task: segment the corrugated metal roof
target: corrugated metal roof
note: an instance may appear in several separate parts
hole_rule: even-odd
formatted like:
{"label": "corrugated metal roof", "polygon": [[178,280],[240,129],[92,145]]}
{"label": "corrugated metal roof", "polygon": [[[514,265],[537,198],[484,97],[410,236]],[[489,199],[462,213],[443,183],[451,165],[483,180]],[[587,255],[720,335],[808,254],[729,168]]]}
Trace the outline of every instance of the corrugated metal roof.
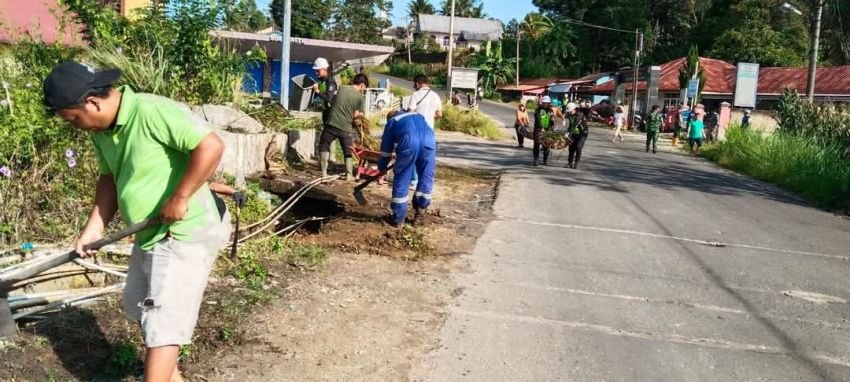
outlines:
{"label": "corrugated metal roof", "polygon": [[83,27],[71,21],[69,16],[64,31],[59,27],[63,24],[56,18],[64,15],[64,9],[58,6],[56,0],[0,0],[0,43],[7,43],[14,42],[27,37],[38,39],[46,43],[53,43],[59,40],[66,45],[83,45],[82,38],[78,33]]}
{"label": "corrugated metal roof", "polygon": [[[787,88],[793,89],[800,93],[805,93],[808,75],[807,68],[787,68],[769,67],[760,69],[758,88],[758,94],[780,94]],[[850,66],[836,66],[834,67],[821,67],[817,68],[815,87],[815,95],[846,95],[850,94]]]}
{"label": "corrugated metal roof", "polygon": [[[459,17],[455,17],[454,32],[459,35],[464,34],[469,36],[486,37],[491,41],[495,41],[500,39],[503,31],[501,22],[493,20]],[[436,15],[420,14],[418,18],[417,33],[437,33],[448,34],[450,27],[450,17],[446,16]]]}
{"label": "corrugated metal roof", "polygon": [[[724,61],[710,58],[700,57],[700,68],[705,72],[706,83],[703,91],[707,93],[724,94],[732,94],[733,92],[736,67]],[[659,92],[678,92],[680,88],[679,85],[679,71],[685,61],[684,57],[662,64],[659,82]],[[589,91],[594,93],[599,92],[612,92],[614,89],[614,80],[592,87]],[[646,90],[646,84],[643,80],[638,83],[638,91]],[[626,91],[632,91],[633,83],[627,83],[625,86]]]}

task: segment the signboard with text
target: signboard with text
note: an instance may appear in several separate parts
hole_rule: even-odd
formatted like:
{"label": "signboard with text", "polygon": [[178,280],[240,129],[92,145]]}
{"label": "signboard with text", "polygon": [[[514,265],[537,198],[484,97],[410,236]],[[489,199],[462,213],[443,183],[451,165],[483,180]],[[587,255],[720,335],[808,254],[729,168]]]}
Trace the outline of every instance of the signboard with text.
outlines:
{"label": "signboard with text", "polygon": [[693,98],[697,96],[699,89],[699,79],[693,79],[689,81],[688,90],[688,96],[689,98]]}
{"label": "signboard with text", "polygon": [[738,63],[737,68],[736,83],[734,97],[734,107],[755,108],[760,65],[756,63]]}
{"label": "signboard with text", "polygon": [[477,89],[478,85],[478,69],[455,67],[453,67],[451,76],[452,76],[451,84],[452,88],[467,89]]}

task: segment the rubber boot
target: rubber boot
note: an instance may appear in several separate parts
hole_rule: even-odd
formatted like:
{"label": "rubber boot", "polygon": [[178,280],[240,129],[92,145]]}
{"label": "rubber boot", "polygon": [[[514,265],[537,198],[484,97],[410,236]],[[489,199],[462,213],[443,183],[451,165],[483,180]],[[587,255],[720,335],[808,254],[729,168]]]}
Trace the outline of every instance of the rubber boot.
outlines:
{"label": "rubber boot", "polygon": [[412,224],[414,226],[422,226],[426,223],[425,222],[426,209],[420,209],[416,208],[415,213]]}
{"label": "rubber boot", "polygon": [[328,176],[328,164],[330,156],[330,152],[320,152],[319,155],[320,166],[323,178]]}
{"label": "rubber boot", "polygon": [[345,166],[346,172],[343,180],[350,181],[354,179],[353,175],[354,163],[353,158],[345,158]]}

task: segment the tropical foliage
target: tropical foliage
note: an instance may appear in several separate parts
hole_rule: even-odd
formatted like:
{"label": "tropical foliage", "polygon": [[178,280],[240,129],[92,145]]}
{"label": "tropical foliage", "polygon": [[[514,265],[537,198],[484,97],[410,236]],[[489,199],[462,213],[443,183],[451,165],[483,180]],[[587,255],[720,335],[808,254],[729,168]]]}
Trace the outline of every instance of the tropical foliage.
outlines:
{"label": "tropical foliage", "polygon": [[407,14],[411,22],[417,20],[419,14],[435,14],[436,10],[429,0],[412,0],[408,3],[407,10]]}
{"label": "tropical foliage", "polygon": [[502,45],[497,43],[495,48],[486,50],[476,55],[473,59],[473,66],[478,68],[479,82],[486,92],[494,92],[497,86],[505,84],[514,79],[516,58],[505,59],[502,54]]}
{"label": "tropical foliage", "polygon": [[[459,17],[480,18],[486,18],[487,14],[484,10],[484,5],[483,0],[455,0],[455,16]],[[451,0],[443,0],[440,5],[440,14],[445,15],[449,15],[451,11]]]}

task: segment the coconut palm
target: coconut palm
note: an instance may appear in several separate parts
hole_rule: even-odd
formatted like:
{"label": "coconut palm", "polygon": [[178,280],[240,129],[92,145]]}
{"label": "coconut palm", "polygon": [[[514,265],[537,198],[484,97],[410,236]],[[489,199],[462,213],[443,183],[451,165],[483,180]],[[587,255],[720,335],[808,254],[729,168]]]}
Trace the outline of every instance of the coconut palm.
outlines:
{"label": "coconut palm", "polygon": [[[475,0],[455,0],[455,16],[459,17],[482,18],[486,18],[487,16],[483,9],[483,2],[479,2]],[[445,15],[450,15],[451,9],[451,0],[443,0],[441,4],[440,14]]]}
{"label": "coconut palm", "polygon": [[409,16],[411,20],[416,20],[419,14],[434,14],[436,11],[433,5],[427,0],[411,0],[408,4],[407,8]]}
{"label": "coconut palm", "polygon": [[533,40],[536,39],[550,31],[553,25],[552,21],[546,16],[536,12],[528,13],[517,29],[516,38],[517,53],[516,56],[516,84],[519,85],[519,70],[520,45],[521,35],[524,35]]}

